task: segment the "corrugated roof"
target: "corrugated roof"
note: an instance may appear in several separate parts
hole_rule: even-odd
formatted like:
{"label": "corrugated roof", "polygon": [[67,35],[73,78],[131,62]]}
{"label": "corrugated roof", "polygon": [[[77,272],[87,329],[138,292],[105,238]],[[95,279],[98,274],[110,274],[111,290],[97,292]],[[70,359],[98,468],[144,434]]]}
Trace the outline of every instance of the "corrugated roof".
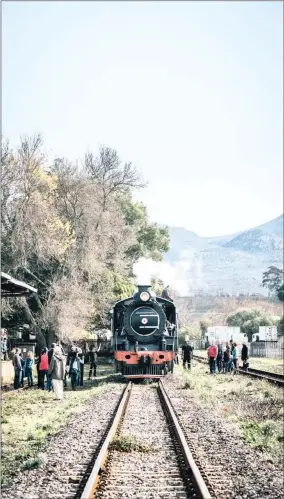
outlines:
{"label": "corrugated roof", "polygon": [[9,275],[5,273],[1,272],[1,296],[3,297],[16,296],[25,296],[29,295],[33,293],[37,293],[37,289],[27,284],[26,283],[15,279]]}

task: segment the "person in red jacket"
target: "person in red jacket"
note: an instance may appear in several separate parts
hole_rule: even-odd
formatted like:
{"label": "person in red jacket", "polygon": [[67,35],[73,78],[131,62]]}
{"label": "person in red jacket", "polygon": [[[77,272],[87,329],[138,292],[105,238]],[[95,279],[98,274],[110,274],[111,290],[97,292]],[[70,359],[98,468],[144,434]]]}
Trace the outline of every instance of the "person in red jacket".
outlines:
{"label": "person in red jacket", "polygon": [[216,345],[212,342],[208,349],[208,355],[210,370],[210,374],[215,374],[216,368],[216,360],[218,351]]}
{"label": "person in red jacket", "polygon": [[39,367],[39,371],[41,386],[42,390],[44,390],[45,384],[45,376],[47,381],[48,379],[48,370],[49,366],[48,359],[48,349],[46,348],[45,347],[42,351]]}

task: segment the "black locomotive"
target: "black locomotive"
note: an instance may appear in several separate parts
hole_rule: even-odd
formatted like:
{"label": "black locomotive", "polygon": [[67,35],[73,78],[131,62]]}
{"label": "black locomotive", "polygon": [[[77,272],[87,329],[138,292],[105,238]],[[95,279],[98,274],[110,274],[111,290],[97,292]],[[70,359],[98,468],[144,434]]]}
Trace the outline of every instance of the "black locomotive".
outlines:
{"label": "black locomotive", "polygon": [[151,287],[141,285],[133,296],[116,303],[112,311],[112,344],[116,365],[116,371],[121,373],[128,378],[158,378],[173,371],[174,361],[178,348],[178,322],[176,308],[173,302],[168,299],[157,297]]}

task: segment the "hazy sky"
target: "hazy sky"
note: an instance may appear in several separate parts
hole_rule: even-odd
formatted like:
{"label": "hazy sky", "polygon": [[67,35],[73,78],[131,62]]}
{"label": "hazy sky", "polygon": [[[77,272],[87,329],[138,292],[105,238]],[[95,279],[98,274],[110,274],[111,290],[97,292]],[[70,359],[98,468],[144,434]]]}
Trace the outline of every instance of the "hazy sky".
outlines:
{"label": "hazy sky", "polygon": [[283,210],[282,156],[283,146],[283,4],[279,2],[22,2],[2,3],[3,43],[3,134],[15,144],[21,134],[43,133],[48,154],[76,159],[83,156],[87,148],[96,150],[100,143],[117,149],[123,160],[134,162],[150,185],[137,196],[147,204],[151,219],[166,224],[185,227],[202,235],[219,235],[246,229],[278,216]]}

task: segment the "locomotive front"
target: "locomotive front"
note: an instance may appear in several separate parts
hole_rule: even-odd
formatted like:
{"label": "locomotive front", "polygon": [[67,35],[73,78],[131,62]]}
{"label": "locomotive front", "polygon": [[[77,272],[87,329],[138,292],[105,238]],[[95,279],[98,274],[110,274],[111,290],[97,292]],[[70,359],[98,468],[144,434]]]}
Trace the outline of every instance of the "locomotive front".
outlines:
{"label": "locomotive front", "polygon": [[112,312],[112,330],[113,334],[112,343],[116,365],[116,371],[121,373],[128,378],[158,378],[173,371],[174,361],[178,346],[177,315],[175,305],[169,300],[156,296],[149,286],[138,286],[138,291],[131,297],[116,303]]}

